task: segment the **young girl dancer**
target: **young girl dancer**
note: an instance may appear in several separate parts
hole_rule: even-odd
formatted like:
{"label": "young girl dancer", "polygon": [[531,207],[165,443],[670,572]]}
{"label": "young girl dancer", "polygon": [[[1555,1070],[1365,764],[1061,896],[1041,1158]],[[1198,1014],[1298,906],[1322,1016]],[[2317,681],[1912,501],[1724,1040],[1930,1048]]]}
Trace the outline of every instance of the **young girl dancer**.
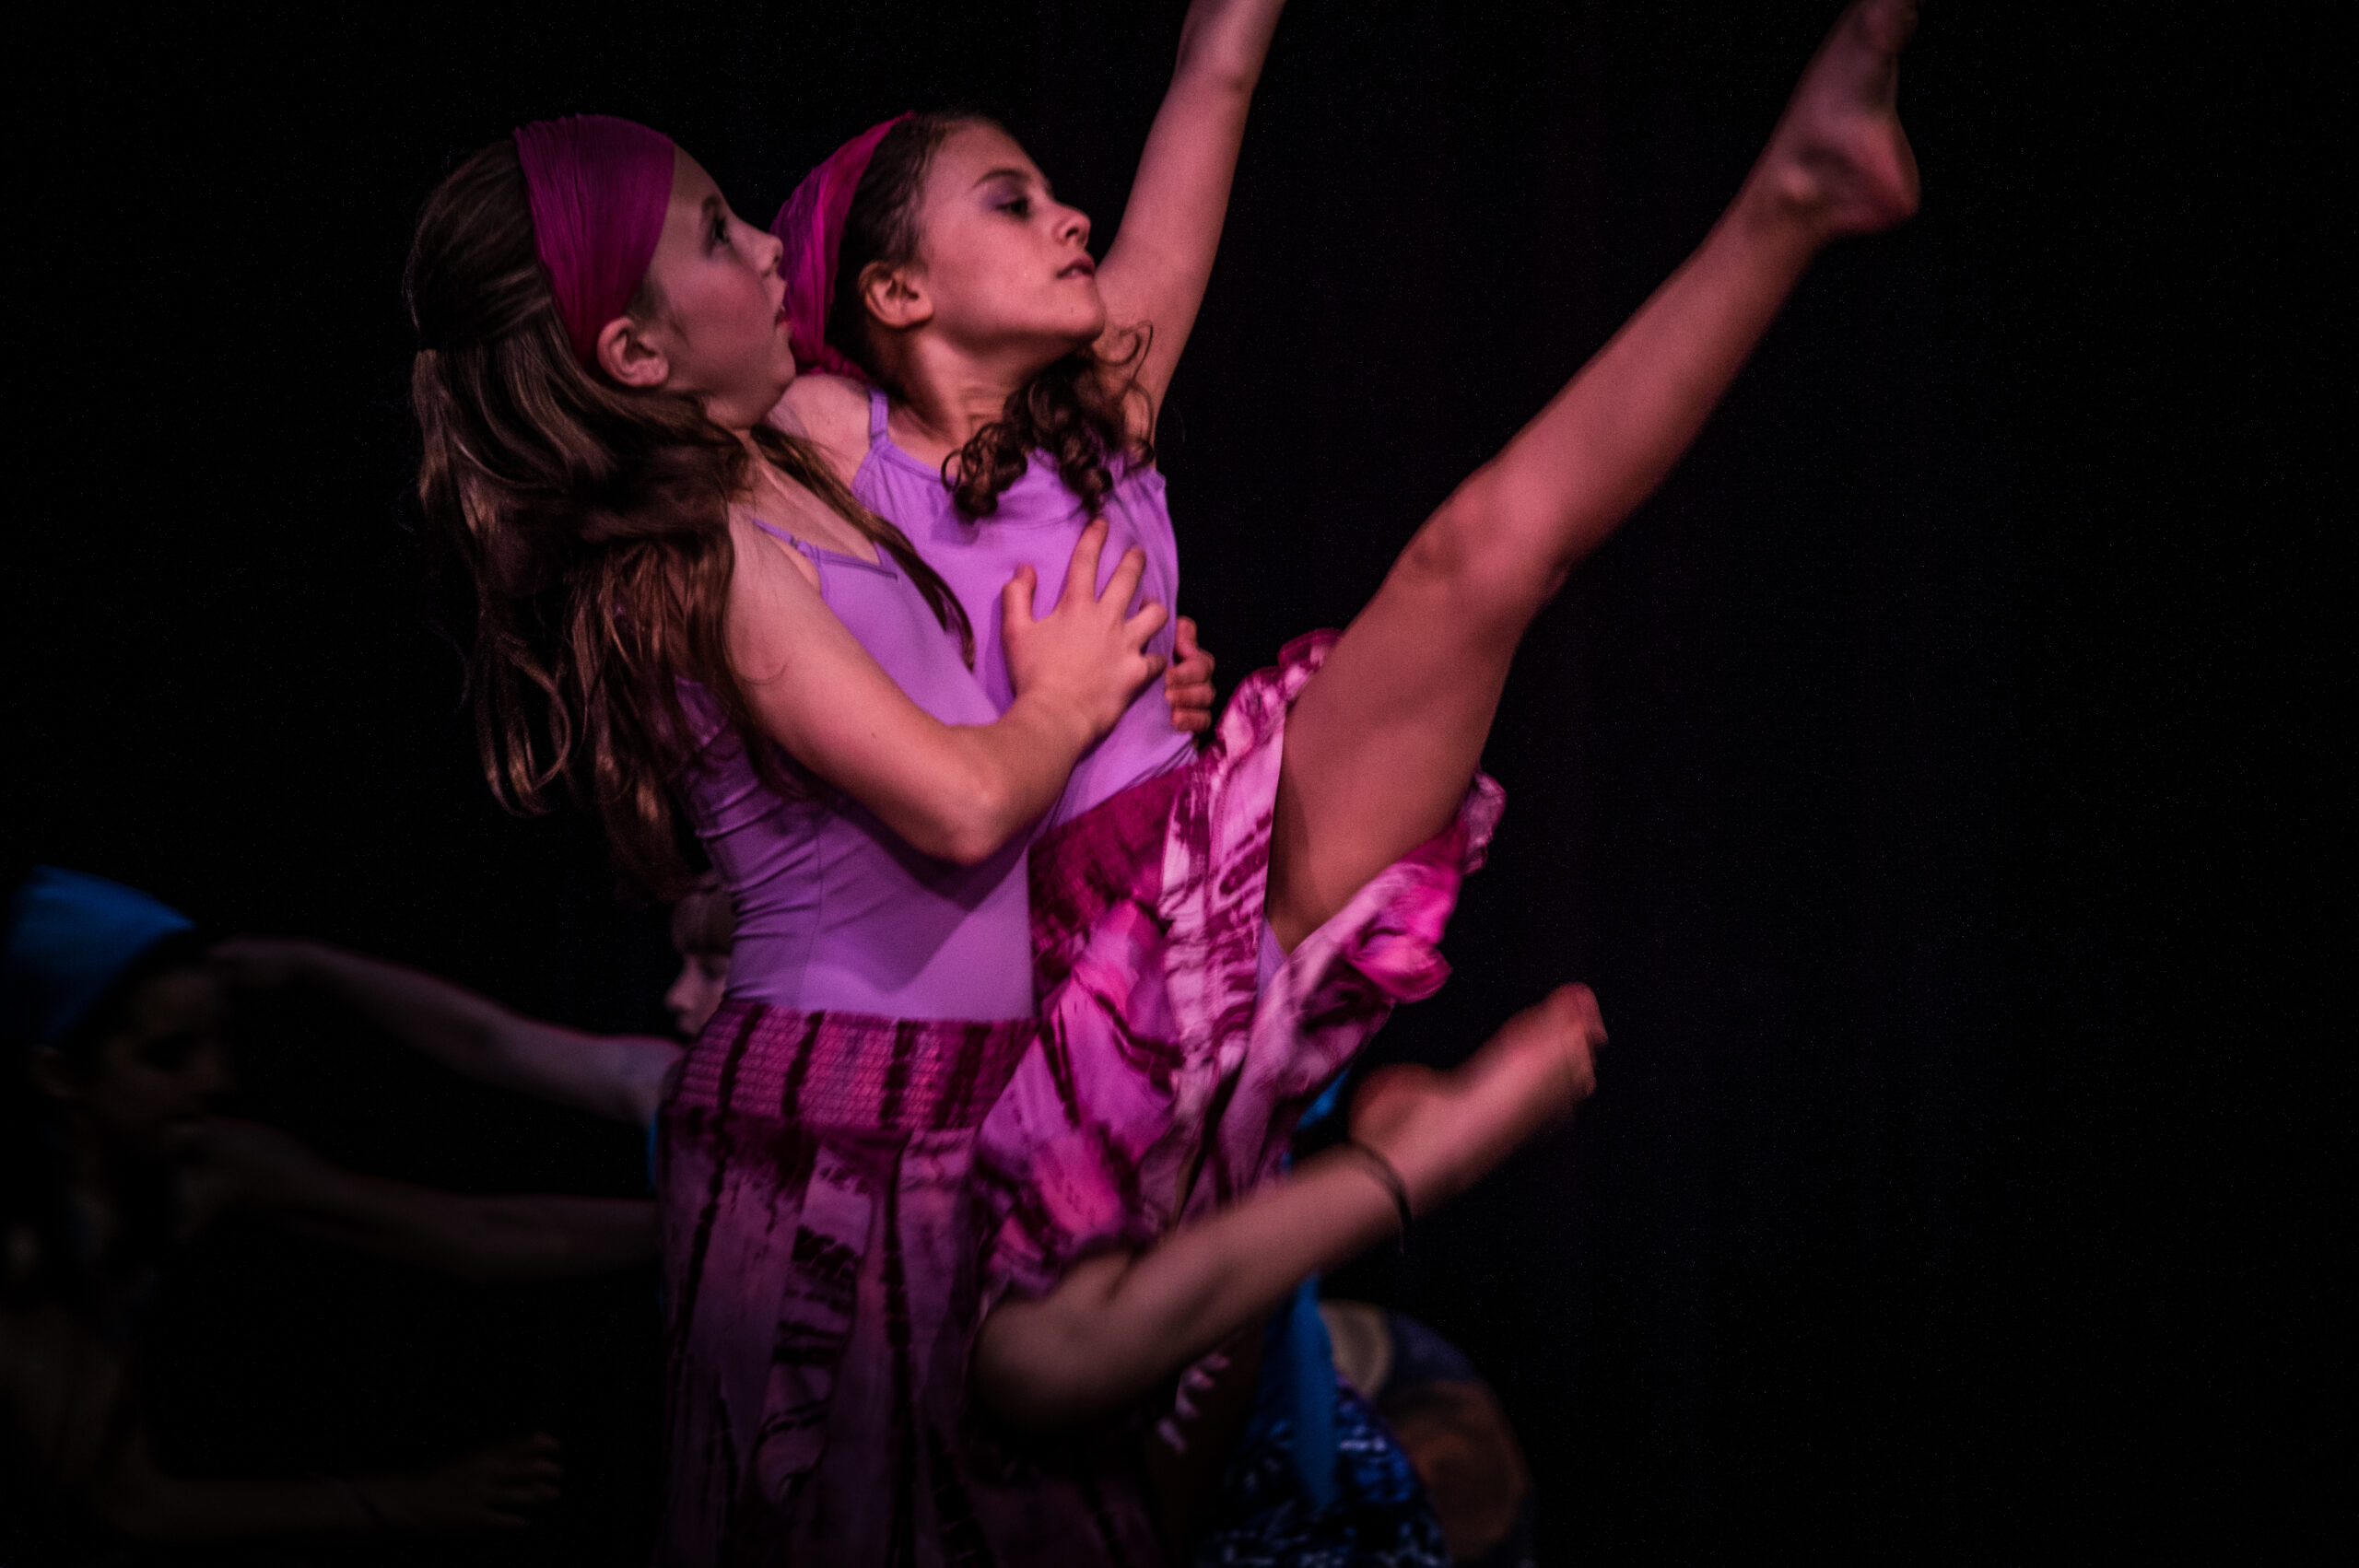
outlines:
{"label": "young girl dancer", "polygon": [[[962,1428],[974,1295],[967,1173],[974,1129],[1036,1034],[1018,833],[1050,805],[1068,768],[1155,668],[1137,648],[1161,616],[1128,614],[1137,560],[1093,596],[1102,530],[1085,534],[1065,601],[1037,626],[1017,603],[1003,627],[1017,699],[998,718],[962,661],[955,614],[896,532],[851,503],[803,446],[757,424],[791,376],[772,242],[730,217],[706,175],[651,132],[594,120],[534,127],[464,164],[428,205],[409,269],[428,515],[449,531],[480,589],[479,687],[496,781],[529,801],[569,764],[594,788],[625,862],[656,867],[670,846],[663,794],[685,775],[693,819],[741,902],[732,996],[690,1056],[666,1119],[667,1279],[675,1365],[666,1558],[708,1562],[722,1550],[930,1560],[984,1539],[1005,1559],[1153,1559],[1157,1545],[1125,1466],[990,1474]],[[1343,1156],[1322,1162],[1280,1196],[1309,1199],[1326,1220],[1295,1238],[1302,1214],[1280,1206],[1238,1237],[1252,1256],[1186,1255],[1127,1299],[1168,1316],[1172,1282],[1228,1270],[1210,1314],[1238,1321],[1394,1223],[1395,1201],[1376,1176],[1397,1166],[1418,1201],[1441,1197],[1582,1091],[1594,1022],[1570,996],[1523,1024],[1452,1099],[1385,1125],[1391,1165]]]}
{"label": "young girl dancer", "polygon": [[[731,216],[703,171],[652,134],[609,121],[534,126],[464,165],[428,205],[409,269],[427,509],[460,547],[478,583],[487,755],[511,797],[530,802],[563,773],[592,783],[626,862],[657,867],[668,847],[663,797],[685,752],[693,818],[742,907],[732,996],[690,1058],[667,1122],[675,1398],[668,1555],[707,1561],[722,1549],[928,1560],[983,1546],[1014,1557],[1153,1554],[1143,1515],[1083,1471],[1007,1492],[960,1445],[968,1234],[961,1206],[976,1127],[1033,1040],[1019,900],[1004,895],[1012,847],[1156,665],[1138,648],[1161,614],[1125,615],[1144,568],[1133,554],[1096,596],[1103,528],[1084,529],[1057,608],[1037,622],[1023,577],[1002,605],[1011,702],[1002,715],[959,663],[956,606],[899,533],[856,505],[813,448],[762,423],[792,378],[775,247]],[[1276,804],[1269,915],[1294,953],[1268,989],[1279,993],[1338,909],[1407,907],[1408,941],[1371,929],[1348,954],[1365,995],[1417,983],[1434,905],[1475,832],[1449,829],[1516,636],[1567,568],[1667,466],[1817,246],[1904,213],[1914,189],[1889,102],[1905,6],[1851,17],[1815,64],[1755,179],[1704,250],[1542,417],[1432,521],[1316,681],[1308,658],[1262,683],[1227,756],[1257,758]],[[1523,1019],[1446,1084],[1396,1076],[1363,1098],[1358,1143],[1140,1255],[1090,1258],[1041,1297],[1006,1303],[983,1331],[978,1377],[1018,1417],[1053,1424],[1130,1398],[1395,1223],[1395,1209],[1451,1191],[1585,1088],[1595,1012],[1569,990]],[[1150,950],[1150,990],[1175,977],[1129,883],[1067,891],[1099,903],[1067,975],[1114,994],[1125,940]],[[1219,1159],[1249,1187],[1294,1088],[1281,1060],[1226,1098],[1262,1108],[1221,1125]],[[1199,921],[1227,950],[1258,951],[1263,903]],[[1118,1164],[1065,1173],[1039,1168],[1050,1214]],[[1173,1164],[1169,1190],[1144,1196],[1149,1233],[1202,1187]],[[1164,880],[1214,904],[1219,855]],[[1346,774],[1374,766],[1411,802],[1364,801]],[[1200,791],[1203,844],[1238,826]],[[1274,731],[1299,691],[1280,784]],[[1369,880],[1431,838],[1388,888]],[[1320,818],[1357,810],[1370,821],[1321,833]],[[1240,832],[1272,832],[1266,803]]]}
{"label": "young girl dancer", "polygon": [[[1915,170],[1893,111],[1896,53],[1911,21],[1906,0],[1854,6],[1822,50],[1746,187],[1701,250],[1554,404],[1426,524],[1374,601],[1341,638],[1305,639],[1244,687],[1206,757],[1196,764],[1141,701],[1078,767],[1031,860],[1049,1036],[1076,1059],[1029,1058],[983,1131],[984,1160],[1004,1211],[991,1284],[1035,1297],[1093,1252],[1080,1273],[1119,1293],[1126,1265],[1109,1242],[1138,1244],[1182,1214],[1210,1211],[1268,1176],[1297,1108],[1344,1059],[1380,1006],[1322,1031],[1300,1024],[1336,1012],[1323,989],[1352,968],[1353,912],[1422,856],[1435,884],[1400,906],[1438,931],[1454,870],[1433,839],[1460,814],[1458,852],[1471,864],[1496,804],[1467,792],[1513,648],[1568,569],[1650,489],[1691,437],[1815,250],[1835,236],[1885,227],[1912,208]],[[1177,552],[1153,455],[1154,422],[1206,285],[1254,77],[1278,7],[1272,0],[1194,6],[1173,84],[1150,134],[1121,226],[1100,267],[1087,255],[1088,218],[1059,202],[1020,146],[991,122],[960,115],[903,116],[869,130],[813,172],[778,215],[799,360],[808,371],[787,391],[780,415],[818,441],[857,497],[902,528],[969,610],[985,687],[1006,699],[988,607],[1011,568],[1050,575],[1092,514],[1147,552],[1149,586],[1174,594]],[[1074,1288],[995,1316],[978,1350],[982,1386],[1064,1414],[1123,1382],[1073,1348],[1109,1321],[1102,1301]],[[1101,894],[1110,889],[1156,918],[1154,937],[1098,919]],[[1143,1000],[1138,972],[1161,968],[1168,993]],[[1264,910],[1284,963],[1253,946]],[[1074,980],[1094,960],[1120,989]],[[1142,1031],[1168,1050],[1140,1060]]]}

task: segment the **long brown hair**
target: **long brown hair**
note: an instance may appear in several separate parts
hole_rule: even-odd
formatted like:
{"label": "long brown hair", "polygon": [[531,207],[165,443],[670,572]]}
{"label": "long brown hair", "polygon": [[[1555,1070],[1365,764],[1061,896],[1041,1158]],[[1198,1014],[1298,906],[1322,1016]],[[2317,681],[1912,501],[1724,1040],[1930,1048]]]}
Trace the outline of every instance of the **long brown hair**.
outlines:
{"label": "long brown hair", "polygon": [[[944,463],[944,476],[960,510],[976,518],[994,512],[999,496],[1022,477],[1036,449],[1052,457],[1067,487],[1093,511],[1112,486],[1111,459],[1145,465],[1156,458],[1150,436],[1133,433],[1127,415],[1133,398],[1144,397],[1135,372],[1148,347],[1149,328],[1130,329],[1121,353],[1109,356],[1094,344],[1060,357],[1009,394],[1000,418],[983,427]],[[861,275],[870,264],[908,265],[919,252],[916,210],[932,158],[952,132],[966,125],[996,123],[981,114],[953,111],[916,114],[899,123],[880,140],[854,192],[846,216],[826,333],[828,343],[896,396],[907,397],[883,362],[862,295]]]}
{"label": "long brown hair", "polygon": [[[579,365],[537,256],[524,176],[512,143],[500,141],[471,156],[435,190],[420,215],[403,285],[420,345],[412,370],[412,400],[424,441],[417,491],[427,530],[455,564],[472,600],[467,678],[483,767],[497,797],[512,811],[540,813],[560,783],[585,796],[600,816],[620,873],[652,896],[673,896],[686,884],[674,787],[698,750],[678,683],[697,682],[722,713],[722,743],[741,745],[765,784],[791,796],[799,790],[761,732],[727,650],[723,614],[734,560],[728,506],[750,478],[753,453],[686,394],[624,389]],[[827,504],[890,556],[971,651],[971,632],[955,597],[897,529],[858,503],[811,443],[763,425],[752,436],[762,456]],[[635,311],[653,305],[644,286]]]}

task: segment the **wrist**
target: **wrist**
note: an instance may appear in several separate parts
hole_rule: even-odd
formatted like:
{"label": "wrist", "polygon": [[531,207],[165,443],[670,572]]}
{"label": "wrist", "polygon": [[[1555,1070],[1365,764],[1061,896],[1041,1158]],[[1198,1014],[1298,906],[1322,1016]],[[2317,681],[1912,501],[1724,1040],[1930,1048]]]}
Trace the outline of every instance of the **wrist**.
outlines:
{"label": "wrist", "polygon": [[1059,752],[1068,766],[1111,727],[1094,723],[1086,704],[1077,696],[1050,685],[1039,685],[1020,694],[1008,710],[1012,716],[1019,708],[1027,709],[1023,717],[1047,744]]}
{"label": "wrist", "polygon": [[1364,1139],[1348,1137],[1336,1150],[1373,1178],[1383,1190],[1393,1210],[1396,1246],[1404,1249],[1407,1234],[1414,1216],[1409,1184],[1392,1159]]}

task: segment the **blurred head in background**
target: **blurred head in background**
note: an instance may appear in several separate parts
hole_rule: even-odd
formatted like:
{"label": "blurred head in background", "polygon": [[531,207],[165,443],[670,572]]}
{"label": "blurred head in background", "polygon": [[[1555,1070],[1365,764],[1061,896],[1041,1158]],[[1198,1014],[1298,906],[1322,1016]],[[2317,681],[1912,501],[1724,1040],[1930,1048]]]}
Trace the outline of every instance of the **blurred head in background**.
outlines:
{"label": "blurred head in background", "polygon": [[205,966],[204,940],[188,919],[139,891],[84,873],[40,866],[11,892],[0,965],[0,1027],[14,1059],[18,1086],[113,1155],[160,1160],[176,1132],[204,1117],[230,1085],[229,1064],[220,1036],[226,1003],[220,985]]}
{"label": "blurred head in background", "polygon": [[731,895],[711,872],[698,877],[691,891],[674,907],[671,928],[673,942],[682,959],[682,968],[664,997],[680,1034],[692,1040],[698,1036],[725,997],[734,928],[734,913]]}

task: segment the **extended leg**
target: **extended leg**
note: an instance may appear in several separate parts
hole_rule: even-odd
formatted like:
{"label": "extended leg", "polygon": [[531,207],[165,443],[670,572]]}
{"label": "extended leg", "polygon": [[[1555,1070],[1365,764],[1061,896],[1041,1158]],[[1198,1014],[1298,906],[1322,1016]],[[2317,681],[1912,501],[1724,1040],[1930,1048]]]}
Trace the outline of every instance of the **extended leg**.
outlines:
{"label": "extended leg", "polygon": [[1834,238],[1887,228],[1915,210],[1916,168],[1895,109],[1898,54],[1914,22],[1914,0],[1857,0],[1819,49],[1747,182],[1699,249],[1501,454],[1468,479],[1414,536],[1374,599],[1347,629],[1289,715],[1273,842],[1268,911],[1279,941],[1289,949],[1332,915],[1375,873],[1447,826],[1476,767],[1511,658],[1529,624],[1578,563],[1652,490],[1693,439],[1816,252]]}

